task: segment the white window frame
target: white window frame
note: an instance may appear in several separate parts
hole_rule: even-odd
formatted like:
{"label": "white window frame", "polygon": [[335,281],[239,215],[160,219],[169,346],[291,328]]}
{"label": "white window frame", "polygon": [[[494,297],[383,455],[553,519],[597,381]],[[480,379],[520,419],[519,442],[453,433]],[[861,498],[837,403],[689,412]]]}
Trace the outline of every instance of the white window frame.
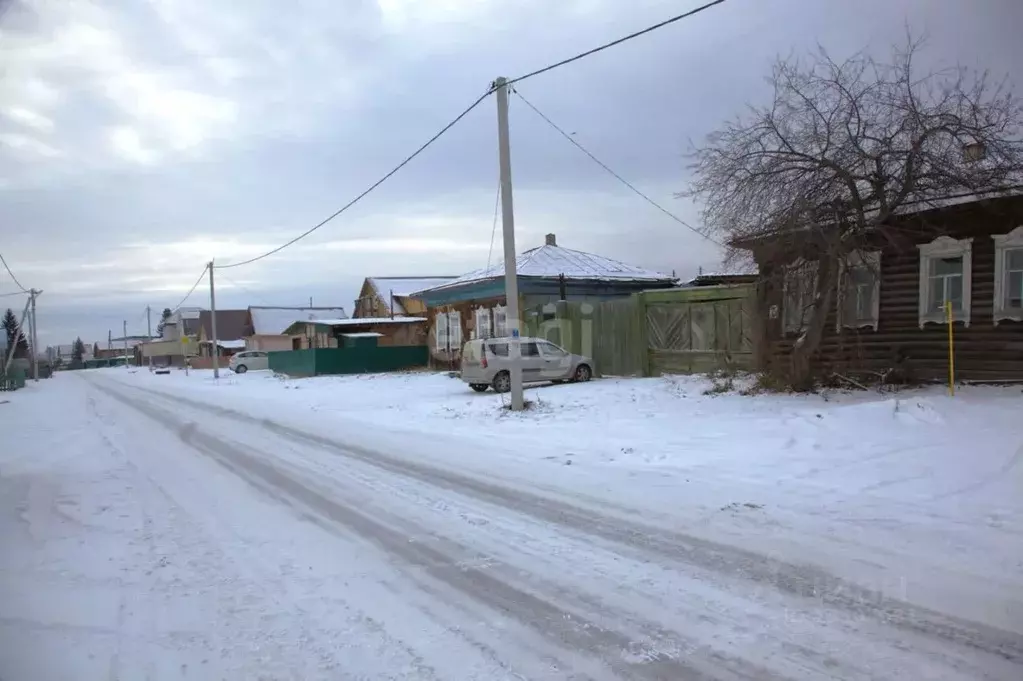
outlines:
{"label": "white window frame", "polygon": [[507,323],[507,307],[499,305],[494,307],[492,311],[493,317],[493,322],[494,338],[502,338],[508,336]]}
{"label": "white window frame", "polygon": [[970,324],[972,293],[972,238],[968,238],[957,240],[947,236],[939,236],[929,243],[917,245],[920,254],[918,271],[919,287],[918,315],[920,328],[929,323],[946,324],[946,315],[944,311],[932,313],[928,312],[930,305],[930,279],[929,275],[931,260],[953,257],[963,257],[963,280],[962,289],[963,301],[962,310],[953,312],[953,322],[962,322],[967,328]]}
{"label": "white window frame", "polygon": [[479,307],[474,310],[475,321],[474,322],[473,337],[477,339],[486,339],[492,337],[491,324],[491,318],[492,314],[490,308]]}
{"label": "white window frame", "polygon": [[435,347],[439,350],[448,348],[448,315],[447,311],[440,311],[435,314],[434,323]]}
{"label": "white window frame", "polygon": [[[853,251],[840,264],[840,274],[837,285],[836,330],[843,328],[862,328],[869,327],[876,331],[879,323],[879,303],[881,276],[881,251]],[[846,270],[862,266],[869,267],[874,273],[871,317],[867,319],[855,320],[850,322],[845,319],[844,299],[846,294]]]}
{"label": "white window frame", "polygon": [[790,283],[796,271],[806,271],[811,278],[812,285],[810,295],[813,296],[817,287],[818,263],[814,261],[809,261],[799,258],[786,266],[783,282],[782,313],[782,327],[784,333],[800,333],[805,329],[808,315],[812,315],[814,304],[809,304],[800,297],[796,303],[802,311],[799,326],[793,325],[790,321],[789,309],[793,302],[790,298]]}
{"label": "white window frame", "polygon": [[1008,251],[1013,250],[1023,249],[1023,225],[1021,225],[1006,234],[992,236],[995,249],[995,273],[993,311],[993,320],[995,325],[1004,320],[1023,321],[1023,308],[1006,308],[1005,303],[1004,289],[1006,257]]}

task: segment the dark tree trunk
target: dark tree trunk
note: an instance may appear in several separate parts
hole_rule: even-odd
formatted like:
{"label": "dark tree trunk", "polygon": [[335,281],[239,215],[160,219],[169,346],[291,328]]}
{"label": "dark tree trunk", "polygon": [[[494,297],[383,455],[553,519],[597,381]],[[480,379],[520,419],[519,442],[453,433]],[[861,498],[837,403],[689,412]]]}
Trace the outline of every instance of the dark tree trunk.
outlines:
{"label": "dark tree trunk", "polygon": [[821,343],[829,312],[834,301],[837,284],[838,270],[836,258],[826,255],[818,261],[817,280],[815,290],[815,302],[805,329],[793,347],[791,355],[791,364],[789,381],[793,389],[799,391],[808,391],[813,389],[820,368],[814,360]]}

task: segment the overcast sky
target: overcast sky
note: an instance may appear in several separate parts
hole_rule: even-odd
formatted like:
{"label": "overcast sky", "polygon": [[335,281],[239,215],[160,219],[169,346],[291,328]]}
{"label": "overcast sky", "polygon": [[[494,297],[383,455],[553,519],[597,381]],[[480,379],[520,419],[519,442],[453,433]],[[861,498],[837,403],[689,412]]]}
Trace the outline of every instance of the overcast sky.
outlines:
{"label": "overcast sky", "polygon": [[[361,192],[487,89],[496,75],[514,77],[700,4],[696,0],[160,0],[17,0],[0,21],[0,251],[24,285],[46,290],[39,302],[40,345],[104,339],[127,319],[129,333],[145,333],[144,306],[160,309],[177,305],[211,257],[224,264],[256,255],[304,231]],[[520,85],[521,93],[631,182],[696,226],[699,208],[672,195],[687,186],[687,150],[726,119],[769,95],[764,79],[777,55],[809,52],[819,43],[839,58],[863,49],[884,52],[910,28],[930,35],[926,56],[932,63],[977,65],[1003,76],[1023,62],[1023,3],[1018,0],[730,0],[712,10]],[[496,105],[492,97],[404,170],[354,208],[302,242],[257,264],[218,272],[218,307],[276,304],[340,305],[350,310],[364,276],[460,274],[500,256],[500,233],[489,256],[497,185]],[[546,232],[556,232],[559,244],[686,276],[720,266],[718,248],[664,216],[625,189],[512,98],[511,125],[518,251],[540,245]],[[208,287],[200,286],[188,304],[209,306]],[[0,271],[0,295],[17,289]]]}

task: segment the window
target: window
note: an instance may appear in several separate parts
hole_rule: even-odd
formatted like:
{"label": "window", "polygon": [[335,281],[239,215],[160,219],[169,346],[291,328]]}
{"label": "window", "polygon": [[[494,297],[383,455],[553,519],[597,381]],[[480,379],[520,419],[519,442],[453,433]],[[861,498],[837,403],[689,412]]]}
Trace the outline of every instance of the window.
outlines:
{"label": "window", "polygon": [[920,252],[919,279],[919,321],[921,328],[927,323],[946,323],[946,304],[951,302],[953,321],[961,321],[968,327],[970,320],[972,257],[972,239],[957,240],[942,235],[930,243],[917,246]]}
{"label": "window", "polygon": [[460,349],[462,342],[462,332],[460,318],[460,314],[457,310],[448,312],[438,312],[435,316],[435,321],[434,325],[435,333],[435,342],[437,350],[456,349]]}
{"label": "window", "polygon": [[474,337],[480,339],[491,338],[491,310],[486,308],[477,308],[474,312],[475,318],[474,333]]}
{"label": "window", "polygon": [[536,342],[521,342],[520,347],[521,357],[535,357],[539,356],[539,351]]}
{"label": "window", "polygon": [[786,268],[783,289],[783,328],[785,332],[790,333],[800,332],[804,329],[812,312],[815,293],[817,274],[817,263],[798,259]]}
{"label": "window", "polygon": [[545,356],[557,358],[565,357],[568,353],[566,351],[550,342],[544,342],[539,344],[541,351]]}
{"label": "window", "polygon": [[492,343],[488,346],[491,353],[496,356],[505,357],[509,357],[509,345],[506,343]]}
{"label": "window", "polygon": [[507,308],[504,306],[497,306],[492,309],[493,319],[494,336],[499,338],[507,336]]}
{"label": "window", "polygon": [[855,252],[850,254],[842,264],[839,283],[839,302],[841,313],[839,325],[852,328],[871,327],[876,331],[879,317],[880,261],[881,253],[876,252]]}
{"label": "window", "polygon": [[992,236],[995,243],[995,278],[993,316],[995,325],[1002,320],[1023,321],[1023,225],[1006,234]]}

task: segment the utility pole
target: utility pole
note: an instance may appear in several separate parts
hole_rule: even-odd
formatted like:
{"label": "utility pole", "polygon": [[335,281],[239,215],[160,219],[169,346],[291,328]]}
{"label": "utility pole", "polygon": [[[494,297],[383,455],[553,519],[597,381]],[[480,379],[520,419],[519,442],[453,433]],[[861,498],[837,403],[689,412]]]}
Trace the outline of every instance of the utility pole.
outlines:
{"label": "utility pole", "polygon": [[514,212],[513,208],[507,80],[503,77],[499,77],[494,81],[498,110],[498,136],[504,253],[507,318],[507,324],[512,340],[509,345],[511,406],[513,412],[524,409],[521,357],[519,308],[514,230]]}
{"label": "utility pole", "polygon": [[210,294],[211,320],[212,343],[211,350],[213,370],[215,379],[219,379],[218,353],[217,338],[217,330],[215,296],[214,275],[214,262],[212,259],[208,265],[209,272]]}
{"label": "utility pole", "polygon": [[127,369],[129,367],[127,357],[128,353],[127,326],[126,319],[123,322],[123,333],[122,337],[123,343],[123,350],[124,362]]}
{"label": "utility pole", "polygon": [[30,292],[31,315],[30,320],[30,341],[32,358],[33,376],[33,381],[38,382],[38,356],[36,312],[36,297],[42,292],[32,288]]}
{"label": "utility pole", "polygon": [[[146,343],[151,343],[153,339],[152,335],[151,316],[151,308],[148,304],[146,308],[147,322],[147,339]],[[148,363],[150,371],[152,371],[152,352],[149,353]],[[146,350],[146,345],[142,344],[142,350]]]}
{"label": "utility pole", "polygon": [[108,345],[107,349],[110,350],[112,349],[112,331],[108,329]]}

